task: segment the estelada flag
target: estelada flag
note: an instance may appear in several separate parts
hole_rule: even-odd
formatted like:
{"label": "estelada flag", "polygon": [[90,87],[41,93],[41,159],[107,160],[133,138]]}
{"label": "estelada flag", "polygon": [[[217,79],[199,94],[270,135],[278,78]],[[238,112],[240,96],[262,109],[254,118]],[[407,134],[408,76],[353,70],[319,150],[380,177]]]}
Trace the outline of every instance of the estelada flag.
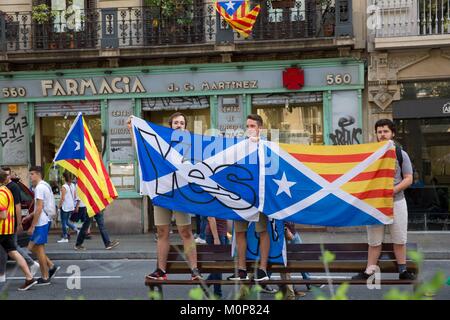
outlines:
{"label": "estelada flag", "polygon": [[393,192],[396,163],[395,147],[392,141],[368,144],[344,146],[313,146],[278,144],[264,141],[262,150],[266,158],[271,158],[263,166],[260,171],[263,176],[260,197],[260,211],[272,218],[284,220],[302,224],[328,226],[356,226],[380,224],[391,224],[393,220]]}
{"label": "estelada flag", "polygon": [[81,113],[79,113],[55,156],[54,162],[69,171],[77,177],[77,196],[86,206],[89,217],[91,217],[107,207],[118,195],[118,194],[110,178],[90,133],[86,123]]}
{"label": "estelada flag", "polygon": [[251,34],[254,24],[255,23],[260,10],[260,5],[255,6],[251,11],[249,8],[250,6],[247,1],[237,1],[230,0],[226,1],[217,1],[215,5],[216,10],[227,22],[232,28],[238,32],[245,38],[246,38]]}

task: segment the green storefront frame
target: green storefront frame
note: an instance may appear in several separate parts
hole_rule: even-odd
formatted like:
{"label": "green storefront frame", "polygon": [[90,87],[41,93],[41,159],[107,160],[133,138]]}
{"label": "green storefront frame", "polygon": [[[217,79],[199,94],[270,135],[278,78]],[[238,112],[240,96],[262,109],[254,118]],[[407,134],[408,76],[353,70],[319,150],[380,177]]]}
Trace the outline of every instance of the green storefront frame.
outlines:
{"label": "green storefront frame", "polygon": [[[112,76],[116,75],[125,76],[141,76],[147,74],[166,76],[171,75],[183,76],[199,71],[213,75],[218,72],[238,72],[238,70],[255,71],[262,71],[276,69],[282,70],[294,66],[298,66],[302,68],[332,68],[337,69],[351,66],[357,68],[359,82],[350,84],[308,86],[308,79],[305,79],[305,87],[297,91],[290,91],[282,87],[257,89],[210,90],[186,92],[157,92],[109,94],[101,94],[93,96],[66,96],[1,98],[1,104],[14,103],[24,103],[28,114],[30,146],[32,146],[36,126],[34,104],[44,102],[56,102],[60,101],[75,102],[90,100],[99,100],[101,105],[101,119],[102,131],[109,130],[108,117],[108,100],[131,100],[134,115],[141,117],[143,113],[141,99],[167,97],[208,96],[210,105],[210,128],[217,128],[217,119],[218,97],[229,95],[243,95],[244,118],[251,113],[252,105],[252,95],[259,94],[277,94],[297,92],[322,92],[323,98],[323,122],[325,144],[331,144],[329,135],[332,130],[332,93],[338,91],[357,91],[358,120],[363,130],[362,111],[362,92],[364,88],[365,76],[364,62],[347,58],[275,61],[216,64],[204,64],[169,66],[147,66],[111,69],[92,69],[45,71],[8,73],[0,73],[0,87],[5,88],[1,83],[7,80],[17,82],[18,86],[22,80],[34,80],[80,78]],[[135,190],[119,191],[119,198],[126,199],[143,198],[139,193],[139,178],[136,157],[134,161],[135,175]],[[103,157],[108,168],[111,163],[120,163],[111,160],[108,150]],[[27,152],[29,163],[34,160],[31,152]],[[142,210],[142,219],[145,214]]]}

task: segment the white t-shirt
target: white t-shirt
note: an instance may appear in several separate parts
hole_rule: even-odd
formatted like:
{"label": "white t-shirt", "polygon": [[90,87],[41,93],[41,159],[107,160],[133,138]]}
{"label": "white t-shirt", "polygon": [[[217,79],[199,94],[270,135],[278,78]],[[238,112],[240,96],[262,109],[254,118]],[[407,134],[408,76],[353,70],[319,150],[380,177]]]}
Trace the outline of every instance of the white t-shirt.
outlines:
{"label": "white t-shirt", "polygon": [[63,185],[63,187],[66,191],[63,203],[62,204],[62,210],[67,212],[71,212],[75,209],[76,201],[76,188],[74,184],[72,182],[69,186],[67,183]]}
{"label": "white t-shirt", "polygon": [[34,193],[35,191],[35,207],[38,199],[43,201],[43,210],[40,215],[39,220],[36,226],[43,226],[48,224],[50,220],[48,216],[45,212],[47,208],[47,212],[51,212],[48,207],[50,204],[55,202],[52,202],[50,197],[53,197],[53,192],[52,194],[51,187],[44,181],[42,181],[38,183],[38,184],[35,188]]}
{"label": "white t-shirt", "polygon": [[77,201],[79,202],[79,207],[83,208],[87,206],[81,201],[81,200],[77,195],[76,200]]}

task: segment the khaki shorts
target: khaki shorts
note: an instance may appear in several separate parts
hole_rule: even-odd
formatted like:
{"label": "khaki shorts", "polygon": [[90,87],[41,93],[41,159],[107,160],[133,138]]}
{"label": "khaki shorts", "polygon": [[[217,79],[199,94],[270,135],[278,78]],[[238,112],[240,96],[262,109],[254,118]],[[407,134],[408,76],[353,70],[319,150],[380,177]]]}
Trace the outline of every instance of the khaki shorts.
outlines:
{"label": "khaki shorts", "polygon": [[[261,213],[259,215],[259,221],[257,221],[255,227],[255,231],[259,233],[262,232],[267,231],[267,223],[268,219],[266,215],[265,215]],[[235,232],[245,232],[248,230],[248,226],[249,222],[247,221],[235,221]]]}
{"label": "khaki shorts", "polygon": [[176,215],[175,216],[176,224],[178,226],[183,226],[190,225],[191,223],[191,215],[177,211],[172,211],[166,208],[161,207],[157,206],[154,206],[154,221],[156,226],[160,226],[169,225],[171,224],[172,214]]}
{"label": "khaki shorts", "polygon": [[384,240],[385,231],[385,227],[388,227],[390,232],[392,243],[397,244],[406,244],[407,242],[408,211],[406,201],[404,198],[400,200],[394,201],[394,216],[393,223],[389,225],[385,226],[386,225],[369,226],[367,227],[368,235],[368,244],[371,246],[378,246],[382,244]]}

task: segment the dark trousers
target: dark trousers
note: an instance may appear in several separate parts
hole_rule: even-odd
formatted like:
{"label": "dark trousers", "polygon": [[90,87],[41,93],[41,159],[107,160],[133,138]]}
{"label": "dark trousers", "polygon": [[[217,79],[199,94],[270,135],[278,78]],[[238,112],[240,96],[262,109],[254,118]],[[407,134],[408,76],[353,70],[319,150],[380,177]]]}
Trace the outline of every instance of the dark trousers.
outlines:
{"label": "dark trousers", "polygon": [[104,216],[103,211],[97,214],[92,218],[88,217],[86,208],[79,208],[79,210],[84,210],[85,212],[85,218],[79,234],[77,238],[76,245],[79,246],[84,242],[86,236],[87,230],[88,230],[91,223],[92,219],[95,219],[97,223],[101,236],[105,246],[106,247],[111,243],[110,239],[105,227],[104,222]]}
{"label": "dark trousers", "polygon": [[[208,276],[207,280],[222,280],[222,273],[212,273]],[[222,297],[222,293],[221,286],[222,285],[216,284],[214,286],[214,294],[219,297]],[[207,234],[206,236],[206,240],[207,244],[214,244],[214,239],[212,235],[211,234]],[[225,235],[221,236],[219,234],[220,243],[223,244],[228,244],[228,239]]]}

